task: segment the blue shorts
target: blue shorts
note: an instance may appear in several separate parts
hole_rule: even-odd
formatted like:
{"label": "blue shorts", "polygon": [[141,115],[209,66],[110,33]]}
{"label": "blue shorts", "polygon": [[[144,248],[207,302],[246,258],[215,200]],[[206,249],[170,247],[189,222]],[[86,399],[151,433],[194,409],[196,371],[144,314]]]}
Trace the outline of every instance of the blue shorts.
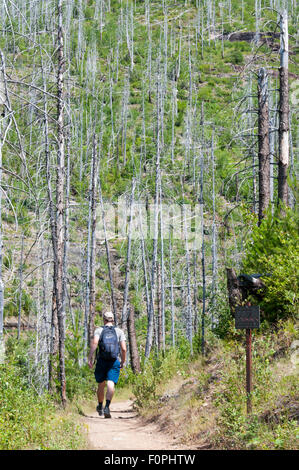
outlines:
{"label": "blue shorts", "polygon": [[94,375],[95,375],[96,382],[99,383],[103,382],[107,380],[113,381],[116,385],[117,383],[119,378],[120,372],[120,362],[117,358],[115,361],[109,361],[99,358],[97,362]]}

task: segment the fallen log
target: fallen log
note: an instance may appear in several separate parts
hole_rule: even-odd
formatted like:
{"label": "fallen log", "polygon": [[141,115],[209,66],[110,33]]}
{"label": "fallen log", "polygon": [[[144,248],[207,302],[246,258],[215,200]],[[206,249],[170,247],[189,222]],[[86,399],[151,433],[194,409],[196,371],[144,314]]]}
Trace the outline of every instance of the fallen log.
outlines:
{"label": "fallen log", "polygon": [[[253,42],[256,38],[256,32],[253,32],[247,31],[245,32],[233,32],[225,33],[219,37],[218,38],[226,40],[229,40],[230,42],[239,41]],[[280,38],[280,33],[268,32],[260,32],[259,34],[259,38],[260,40],[270,44],[273,45],[274,40]]]}
{"label": "fallen log", "polygon": [[[8,320],[4,322],[4,328],[9,329],[18,328],[18,322],[14,320]],[[35,329],[35,325],[34,324],[22,321],[20,326],[21,330],[30,329],[32,330]]]}

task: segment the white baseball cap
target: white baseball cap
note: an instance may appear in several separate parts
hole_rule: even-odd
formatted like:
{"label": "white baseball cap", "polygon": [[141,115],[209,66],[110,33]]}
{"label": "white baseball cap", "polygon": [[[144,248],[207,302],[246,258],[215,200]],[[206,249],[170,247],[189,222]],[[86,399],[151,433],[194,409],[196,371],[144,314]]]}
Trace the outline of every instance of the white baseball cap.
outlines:
{"label": "white baseball cap", "polygon": [[114,316],[112,312],[110,311],[108,311],[104,313],[103,316],[104,320],[109,321],[114,321]]}

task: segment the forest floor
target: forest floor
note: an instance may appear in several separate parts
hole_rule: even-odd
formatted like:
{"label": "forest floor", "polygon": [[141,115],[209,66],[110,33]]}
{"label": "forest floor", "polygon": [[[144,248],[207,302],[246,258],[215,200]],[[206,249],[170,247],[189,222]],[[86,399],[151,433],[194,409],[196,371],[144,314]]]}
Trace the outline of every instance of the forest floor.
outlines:
{"label": "forest floor", "polygon": [[133,407],[132,399],[124,401],[116,402],[110,404],[111,415],[111,419],[100,417],[96,411],[92,412],[84,417],[84,422],[88,429],[88,441],[90,450],[187,450],[192,450],[190,446],[185,446],[176,442],[176,437],[161,431],[156,423],[150,422],[144,420]]}

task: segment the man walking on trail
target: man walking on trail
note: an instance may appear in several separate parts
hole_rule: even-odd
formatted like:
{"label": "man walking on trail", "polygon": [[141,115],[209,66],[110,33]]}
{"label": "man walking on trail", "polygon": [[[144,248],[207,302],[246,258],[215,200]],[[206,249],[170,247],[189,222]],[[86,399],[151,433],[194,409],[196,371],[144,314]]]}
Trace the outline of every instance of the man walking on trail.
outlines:
{"label": "man walking on trail", "polygon": [[[88,364],[90,368],[93,368],[94,360],[94,354],[98,346],[97,359],[95,371],[95,378],[98,384],[98,388],[97,392],[98,402],[97,410],[100,416],[105,416],[105,418],[111,418],[110,409],[109,407],[114,394],[115,386],[118,382],[120,371],[124,364],[126,359],[126,345],[124,332],[120,329],[113,326],[114,317],[112,312],[103,313],[104,327],[96,328],[92,342],[88,360]],[[104,393],[106,382],[107,381],[106,403],[103,410]]]}

